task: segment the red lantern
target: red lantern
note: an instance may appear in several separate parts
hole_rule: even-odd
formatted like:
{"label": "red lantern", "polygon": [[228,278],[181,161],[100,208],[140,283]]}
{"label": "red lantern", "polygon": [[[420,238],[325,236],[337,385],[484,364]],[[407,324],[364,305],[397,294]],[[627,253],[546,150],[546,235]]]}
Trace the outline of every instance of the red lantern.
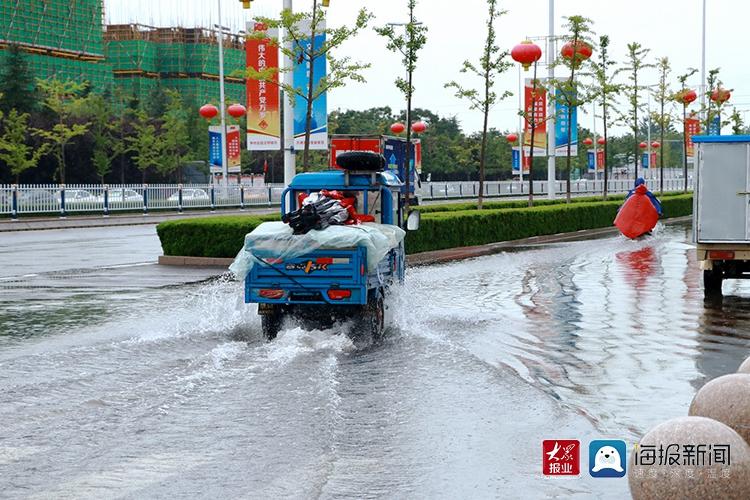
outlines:
{"label": "red lantern", "polygon": [[654,149],[658,149],[661,145],[658,141],[654,141],[651,143],[651,147]]}
{"label": "red lantern", "polygon": [[712,92],[710,97],[712,101],[716,102],[718,104],[722,104],[730,99],[731,95],[731,91],[726,89],[721,88],[719,87]]}
{"label": "red lantern", "polygon": [[233,104],[228,107],[227,111],[233,118],[238,119],[246,114],[246,108],[240,104]]}
{"label": "red lantern", "polygon": [[530,66],[541,58],[542,54],[541,48],[529,40],[526,40],[512,48],[511,55],[514,61],[518,62],[523,65],[524,70],[528,70]]}
{"label": "red lantern", "polygon": [[390,130],[395,134],[400,134],[404,132],[406,127],[403,123],[398,122],[391,125]]}
{"label": "red lantern", "polygon": [[210,120],[217,116],[218,112],[218,108],[211,104],[207,104],[203,106],[199,109],[200,115],[207,120]]}
{"label": "red lantern", "polygon": [[597,143],[602,146],[604,146],[606,143],[606,141],[604,137],[600,137],[597,139]]}
{"label": "red lantern", "polygon": [[697,94],[694,90],[690,89],[684,89],[678,93],[677,101],[685,105],[689,104],[693,102],[697,99]]}
{"label": "red lantern", "polygon": [[421,121],[418,121],[412,124],[412,131],[415,133],[422,133],[426,131],[427,127],[425,123]]}
{"label": "red lantern", "polygon": [[648,144],[645,142],[640,142],[639,147],[644,150],[648,147]]}
{"label": "red lantern", "polygon": [[517,134],[513,133],[511,133],[507,135],[506,138],[509,143],[515,143],[518,139],[518,138]]}
{"label": "red lantern", "polygon": [[584,42],[579,40],[577,43],[569,42],[562,47],[561,52],[562,57],[568,60],[572,60],[575,67],[578,67],[584,61],[590,58],[593,52],[591,46]]}
{"label": "red lantern", "polygon": [[593,139],[589,137],[588,137],[583,140],[584,145],[588,146],[592,146],[593,144]]}

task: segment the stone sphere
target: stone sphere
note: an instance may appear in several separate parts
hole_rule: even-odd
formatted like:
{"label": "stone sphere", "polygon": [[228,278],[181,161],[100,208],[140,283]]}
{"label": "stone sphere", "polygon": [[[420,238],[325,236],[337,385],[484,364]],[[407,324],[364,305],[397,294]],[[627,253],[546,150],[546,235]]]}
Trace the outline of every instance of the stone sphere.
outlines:
{"label": "stone sphere", "polygon": [[740,366],[737,372],[738,373],[743,373],[750,374],[750,357],[748,357]]}
{"label": "stone sphere", "polygon": [[[640,441],[635,452],[629,454],[628,480],[632,497],[637,500],[747,500],[750,496],[750,447],[734,430],[722,423],[708,418],[688,416],[676,418],[663,423],[650,430]],[[726,450],[728,445],[729,466],[721,464],[727,460],[718,460],[713,453],[718,449]],[[647,456],[653,449],[653,466]],[[664,452],[665,460],[660,461],[660,446]],[[677,456],[677,462],[669,462]],[[636,465],[636,452],[638,456],[638,465]]]}
{"label": "stone sphere", "polygon": [[689,416],[700,416],[714,419],[727,425],[736,431],[746,442],[750,444],[750,374],[743,374],[739,373],[722,376],[712,380],[702,387],[695,396],[690,406]]}

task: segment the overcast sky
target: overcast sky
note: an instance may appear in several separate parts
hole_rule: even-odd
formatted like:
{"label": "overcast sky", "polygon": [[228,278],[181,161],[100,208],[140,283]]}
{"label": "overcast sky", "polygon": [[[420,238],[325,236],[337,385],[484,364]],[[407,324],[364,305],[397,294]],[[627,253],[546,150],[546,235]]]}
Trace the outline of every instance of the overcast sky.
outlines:
{"label": "overcast sky", "polygon": [[[673,66],[673,87],[677,76],[689,67],[701,68],[701,0],[555,0],[556,34],[561,34],[565,16],[578,14],[591,18],[596,35],[609,34],[611,41],[610,54],[619,61],[624,61],[627,43],[636,41],[651,49],[651,60],[668,56]],[[416,91],[414,105],[432,110],[442,115],[456,116],[466,131],[475,131],[481,127],[481,116],[443,87],[447,81],[466,77],[458,73],[463,59],[477,60],[484,40],[487,9],[485,0],[419,0],[416,12],[418,19],[429,27],[428,42],[421,54],[415,78]],[[744,115],[750,108],[750,65],[746,56],[750,38],[747,22],[750,4],[739,0],[708,0],[707,33],[707,69],[721,67],[720,78],[727,88],[734,89],[731,101]],[[392,82],[401,71],[400,58],[386,50],[384,40],[368,29],[342,48],[338,54],[371,63],[373,67],[366,72],[367,84],[352,84],[331,94],[328,101],[330,109],[364,109],[377,106],[390,106],[395,109],[404,109],[403,98]],[[186,26],[214,24],[218,18],[216,0],[105,0],[107,21],[112,23],[135,22],[164,26],[176,24]],[[548,0],[518,0],[511,2],[500,0],[499,5],[508,12],[498,20],[499,45],[508,50],[525,37],[544,36],[548,33]],[[328,25],[337,26],[353,21],[359,8],[365,6],[376,16],[374,25],[407,20],[406,0],[331,0]],[[498,80],[496,91],[511,90],[516,95],[496,105],[490,117],[490,125],[505,131],[518,127],[518,72],[515,67]],[[223,24],[238,30],[254,15],[276,16],[283,0],[254,0],[252,10],[243,10],[238,0],[222,0],[224,12]],[[312,0],[294,0],[294,9],[311,9]],[[657,78],[655,70],[645,74],[645,83],[655,83]],[[591,113],[580,116],[582,126],[591,127]],[[694,86],[700,85],[700,74],[696,74],[689,83]],[[477,86],[482,82],[470,82]]]}

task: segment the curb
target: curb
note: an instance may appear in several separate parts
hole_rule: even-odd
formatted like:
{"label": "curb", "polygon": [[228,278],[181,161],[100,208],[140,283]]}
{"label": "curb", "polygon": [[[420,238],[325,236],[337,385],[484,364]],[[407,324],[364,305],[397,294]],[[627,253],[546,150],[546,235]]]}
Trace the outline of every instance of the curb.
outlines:
{"label": "curb", "polygon": [[[412,266],[423,266],[473,258],[495,254],[509,248],[548,244],[607,236],[619,233],[616,227],[607,227],[598,229],[580,230],[575,232],[538,236],[523,239],[500,242],[485,245],[454,248],[407,255],[407,263]],[[226,269],[235,259],[231,258],[192,257],[188,256],[160,256],[158,261],[159,265],[194,267],[213,267]],[[692,220],[692,215],[662,220],[663,224],[676,224]]]}

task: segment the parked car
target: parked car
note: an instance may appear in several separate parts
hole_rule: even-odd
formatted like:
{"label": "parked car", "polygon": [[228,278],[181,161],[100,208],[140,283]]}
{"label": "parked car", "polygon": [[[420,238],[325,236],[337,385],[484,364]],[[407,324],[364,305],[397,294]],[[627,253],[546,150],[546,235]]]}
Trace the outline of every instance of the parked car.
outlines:
{"label": "parked car", "polygon": [[[182,198],[183,204],[189,201],[209,201],[210,199],[209,195],[205,190],[198,188],[188,188],[182,190]],[[175,191],[167,200],[177,202],[179,199],[179,192]]]}
{"label": "parked car", "polygon": [[[100,201],[96,196],[87,190],[79,189],[65,189],[65,201],[66,205],[71,205],[87,203],[96,203]],[[57,191],[54,196],[57,203],[61,203],[62,196],[61,191]]]}
{"label": "parked car", "polygon": [[[132,189],[115,189],[109,189],[108,199],[109,203],[126,203],[143,204],[143,196],[134,190]],[[104,198],[104,194],[103,193],[96,198],[103,202]]]}
{"label": "parked car", "polygon": [[[50,191],[41,189],[24,189],[18,191],[17,197],[17,201],[19,208],[24,208],[28,209],[32,208],[36,210],[52,209],[57,210],[58,208],[58,202],[55,197]],[[12,203],[12,195],[9,191],[6,195],[6,198],[2,203],[10,208]]]}

